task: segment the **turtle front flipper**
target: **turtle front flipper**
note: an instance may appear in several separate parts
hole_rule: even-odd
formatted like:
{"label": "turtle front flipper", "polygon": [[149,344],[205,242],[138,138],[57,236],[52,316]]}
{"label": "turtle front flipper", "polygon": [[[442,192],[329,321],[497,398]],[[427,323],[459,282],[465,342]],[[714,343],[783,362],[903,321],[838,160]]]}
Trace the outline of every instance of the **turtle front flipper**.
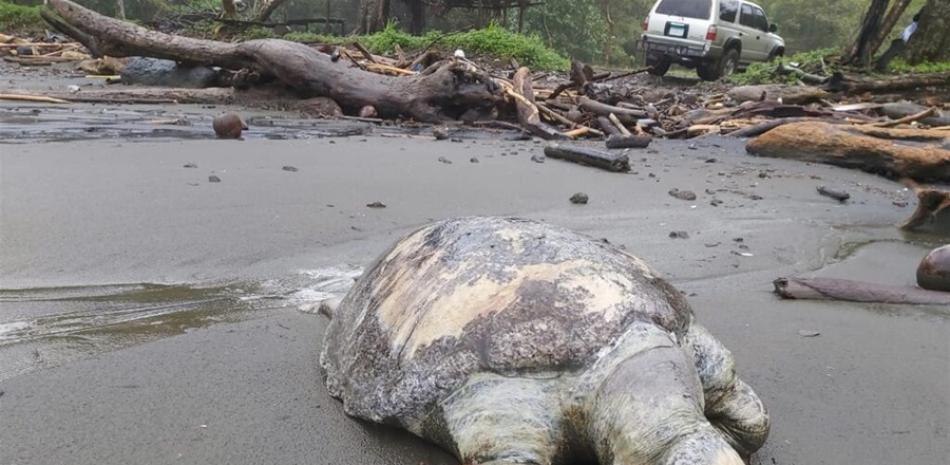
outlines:
{"label": "turtle front flipper", "polygon": [[544,380],[525,378],[511,378],[489,373],[481,373],[473,376],[459,389],[441,403],[445,426],[458,458],[465,464],[512,465],[516,464],[549,465],[555,462],[562,436],[561,409],[552,385]]}
{"label": "turtle front flipper", "polygon": [[735,449],[744,456],[749,456],[760,448],[766,441],[770,427],[770,419],[763,403],[750,386],[737,377],[735,370],[735,363],[732,354],[711,334],[703,327],[695,323],[690,324],[683,346],[692,354],[696,368],[703,386],[705,401],[705,415]]}

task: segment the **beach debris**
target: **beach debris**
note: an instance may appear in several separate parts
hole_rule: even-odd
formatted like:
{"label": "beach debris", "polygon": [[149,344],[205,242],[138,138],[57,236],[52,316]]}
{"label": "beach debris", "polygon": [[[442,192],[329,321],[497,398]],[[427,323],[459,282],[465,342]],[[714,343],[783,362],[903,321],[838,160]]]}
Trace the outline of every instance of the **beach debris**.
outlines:
{"label": "beach debris", "polygon": [[359,117],[364,118],[376,118],[378,115],[378,111],[374,106],[370,105],[366,105],[361,108],[359,112]]}
{"label": "beach debris", "polygon": [[569,200],[573,204],[580,205],[584,205],[588,204],[589,200],[589,196],[585,193],[579,192],[572,195]]}
{"label": "beach debris", "polygon": [[219,183],[222,181],[221,180],[218,176],[214,175],[210,175],[207,180],[211,183]]}
{"label": "beach debris", "polygon": [[843,203],[851,198],[850,194],[842,190],[830,188],[823,186],[817,187],[817,191],[820,195],[828,197]]}
{"label": "beach debris", "polygon": [[476,164],[480,162],[480,160],[476,157],[471,157],[469,161],[472,163]]}
{"label": "beach debris", "polygon": [[911,181],[903,180],[915,190],[918,200],[917,206],[914,212],[899,228],[908,231],[933,230],[937,232],[950,233],[950,191],[934,188],[922,187]]}
{"label": "beach debris", "polygon": [[545,163],[546,157],[541,155],[531,155],[533,156],[529,159],[533,162],[541,164]]}
{"label": "beach debris", "polygon": [[750,141],[745,148],[749,153],[758,156],[800,160],[858,169],[897,178],[904,177],[919,180],[950,181],[950,151],[947,147],[950,142],[950,133],[938,130],[881,128],[864,125],[849,126],[815,122],[800,122],[785,125],[775,128]]}
{"label": "beach debris", "polygon": [[680,200],[689,201],[693,201],[697,200],[697,195],[693,191],[685,190],[681,190],[677,188],[673,188],[667,193],[671,196]]}
{"label": "beach debris", "polygon": [[185,168],[198,168],[198,165],[194,163],[188,163],[182,166]]}
{"label": "beach debris", "polygon": [[438,157],[438,162],[445,164],[452,164],[453,162],[447,158],[443,156],[439,156],[441,157]]}
{"label": "beach debris", "polygon": [[917,271],[917,281],[920,288],[936,291],[950,292],[950,245],[946,245],[930,252],[921,262]]}
{"label": "beach debris", "polygon": [[379,201],[375,201],[366,205],[368,208],[379,209],[387,208],[387,205]]}
{"label": "beach debris", "polygon": [[673,239],[689,239],[689,235],[687,231],[672,231],[669,233],[669,237]]}
{"label": "beach debris", "polygon": [[243,120],[240,115],[234,112],[227,112],[214,118],[212,126],[218,138],[225,139],[241,139],[242,131],[248,129],[247,125]]}
{"label": "beach debris", "polygon": [[283,165],[282,170],[290,172],[298,172],[298,168],[291,166],[287,165],[289,166],[284,166]]}
{"label": "beach debris", "polygon": [[445,140],[449,138],[449,133],[447,128],[441,127],[435,127],[433,130],[433,137],[437,140]]}
{"label": "beach debris", "polygon": [[830,300],[871,303],[933,305],[950,305],[950,292],[933,291],[909,286],[895,286],[841,279],[829,278],[778,278],[773,283],[775,293],[784,299],[817,300]]}
{"label": "beach debris", "polygon": [[610,149],[635,148],[645,148],[649,146],[652,140],[652,137],[648,135],[610,135],[606,141],[606,147]]}
{"label": "beach debris", "polygon": [[820,332],[816,330],[799,330],[797,334],[801,337],[807,338],[811,338],[820,336]]}
{"label": "beach debris", "polygon": [[630,165],[628,155],[621,153],[612,153],[586,147],[554,143],[544,148],[544,153],[548,158],[560,159],[577,163],[591,166],[615,172],[626,172],[630,170]]}

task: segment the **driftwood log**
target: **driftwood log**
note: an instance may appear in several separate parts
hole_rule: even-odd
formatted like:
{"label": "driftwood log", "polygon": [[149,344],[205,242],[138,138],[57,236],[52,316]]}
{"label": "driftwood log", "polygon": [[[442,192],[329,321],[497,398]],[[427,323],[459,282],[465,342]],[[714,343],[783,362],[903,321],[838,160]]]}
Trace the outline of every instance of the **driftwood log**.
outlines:
{"label": "driftwood log", "polygon": [[519,123],[528,130],[531,134],[544,139],[549,139],[565,138],[562,134],[554,128],[549,126],[541,121],[540,112],[535,100],[530,70],[526,67],[520,67],[513,76],[513,89],[508,93],[515,101]]}
{"label": "driftwood log", "polygon": [[276,39],[255,40],[239,43],[230,43],[181,37],[148,30],[130,23],[103,16],[67,0],[49,0],[48,4],[59,17],[52,18],[54,26],[83,44],[97,56],[109,55],[114,57],[143,56],[169,59],[192,64],[215,66],[233,70],[248,69],[275,80],[294,90],[301,98],[318,97],[331,97],[349,114],[354,114],[367,105],[374,106],[381,117],[392,118],[408,116],[420,121],[435,122],[458,118],[465,110],[495,107],[501,97],[496,81],[465,60],[450,60],[414,76],[396,77],[377,74],[350,67],[344,60],[334,62],[330,56],[302,44]]}
{"label": "driftwood log", "polygon": [[916,188],[918,203],[915,212],[899,227],[906,231],[932,230],[941,233],[950,233],[950,191],[946,191],[932,188]]}
{"label": "driftwood log", "polygon": [[620,153],[611,153],[585,147],[559,144],[555,143],[547,146],[544,151],[546,156],[555,159],[560,159],[591,166],[615,172],[626,172],[630,170],[629,159],[627,155]]}
{"label": "driftwood log", "polygon": [[749,153],[758,156],[781,158],[828,164],[861,170],[894,178],[908,177],[917,180],[950,181],[950,135],[942,131],[914,129],[897,129],[839,125],[816,122],[799,122],[780,126],[769,131],[749,142],[746,148]]}
{"label": "driftwood log", "polygon": [[911,74],[887,78],[867,78],[839,73],[834,74],[826,84],[827,89],[835,92],[842,91],[850,93],[875,92],[903,91],[926,87],[950,87],[950,72],[922,74]]}
{"label": "driftwood log", "polygon": [[950,305],[950,293],[927,290],[915,287],[901,286],[894,286],[832,278],[778,278],[774,283],[775,293],[785,299],[810,300],[830,300],[872,303],[928,305]]}
{"label": "driftwood log", "polygon": [[610,135],[606,141],[606,147],[610,149],[639,148],[645,148],[649,146],[652,140],[652,137],[644,134],[640,135],[618,135]]}

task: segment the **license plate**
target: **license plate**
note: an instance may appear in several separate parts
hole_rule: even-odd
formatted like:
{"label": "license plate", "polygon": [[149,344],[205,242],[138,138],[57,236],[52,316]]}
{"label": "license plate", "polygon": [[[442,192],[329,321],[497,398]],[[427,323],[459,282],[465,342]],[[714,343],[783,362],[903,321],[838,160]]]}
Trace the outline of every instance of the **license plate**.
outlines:
{"label": "license plate", "polygon": [[671,23],[668,30],[667,35],[672,37],[676,37],[685,38],[687,29],[685,24],[681,24]]}

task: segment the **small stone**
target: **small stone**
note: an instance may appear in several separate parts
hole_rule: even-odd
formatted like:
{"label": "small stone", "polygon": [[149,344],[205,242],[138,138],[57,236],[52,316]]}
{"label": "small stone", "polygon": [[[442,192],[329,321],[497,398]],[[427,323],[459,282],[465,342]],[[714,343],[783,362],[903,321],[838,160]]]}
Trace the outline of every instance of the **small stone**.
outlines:
{"label": "small stone", "polygon": [[687,239],[690,237],[689,236],[688,232],[684,231],[673,231],[669,233],[669,237],[673,239]]}
{"label": "small stone", "polygon": [[698,148],[696,144],[691,144],[686,147],[690,150],[698,150]]}
{"label": "small stone", "polygon": [[586,193],[578,192],[573,195],[570,199],[570,203],[578,205],[587,205],[589,201],[589,197]]}
{"label": "small stone", "polygon": [[454,143],[460,143],[464,142],[463,139],[459,138],[455,137],[457,138],[451,138],[450,141]]}
{"label": "small stone", "polygon": [[381,202],[377,201],[366,205],[367,207],[377,209],[387,208],[387,206]]}
{"label": "small stone", "polygon": [[718,160],[715,158],[709,158],[705,160],[705,163],[716,163]]}
{"label": "small stone", "polygon": [[850,194],[842,190],[835,189],[829,188],[825,186],[820,186],[816,189],[818,193],[823,196],[829,197],[843,203],[850,199]]}
{"label": "small stone", "polygon": [[541,164],[545,163],[546,157],[545,157],[541,155],[534,155],[531,157],[531,161],[537,163],[541,163]]}
{"label": "small stone", "polygon": [[473,157],[469,159],[470,163],[476,164],[480,162],[478,158],[477,157]]}
{"label": "small stone", "polygon": [[285,171],[292,172],[297,172],[298,170],[299,169],[293,166],[284,166],[281,168]]}
{"label": "small stone", "polygon": [[242,136],[242,131],[248,129],[247,125],[242,119],[240,115],[234,112],[229,112],[220,115],[214,118],[212,126],[218,138],[225,139],[238,139]]}
{"label": "small stone", "polygon": [[802,337],[810,338],[819,336],[821,334],[819,331],[815,330],[798,330],[798,335]]}
{"label": "small stone", "polygon": [[218,176],[212,175],[207,179],[212,183],[220,183],[221,181],[221,180]]}
{"label": "small stone", "polygon": [[192,163],[188,163],[182,166],[185,168],[197,168],[198,166],[196,164]]}
{"label": "small stone", "polygon": [[904,208],[908,206],[908,202],[902,201],[896,201],[892,202],[894,206],[901,208]]}
{"label": "small stone", "polygon": [[697,199],[697,195],[691,191],[682,191],[676,188],[669,191],[669,195],[675,198],[686,201],[694,201]]}
{"label": "small stone", "polygon": [[436,140],[445,140],[449,138],[449,134],[447,128],[437,127],[433,129],[433,135]]}
{"label": "small stone", "polygon": [[362,118],[375,118],[379,115],[375,107],[371,105],[367,105],[362,107],[358,115]]}
{"label": "small stone", "polygon": [[438,160],[439,162],[445,164],[452,164],[452,161],[443,156],[442,156],[438,158]]}

